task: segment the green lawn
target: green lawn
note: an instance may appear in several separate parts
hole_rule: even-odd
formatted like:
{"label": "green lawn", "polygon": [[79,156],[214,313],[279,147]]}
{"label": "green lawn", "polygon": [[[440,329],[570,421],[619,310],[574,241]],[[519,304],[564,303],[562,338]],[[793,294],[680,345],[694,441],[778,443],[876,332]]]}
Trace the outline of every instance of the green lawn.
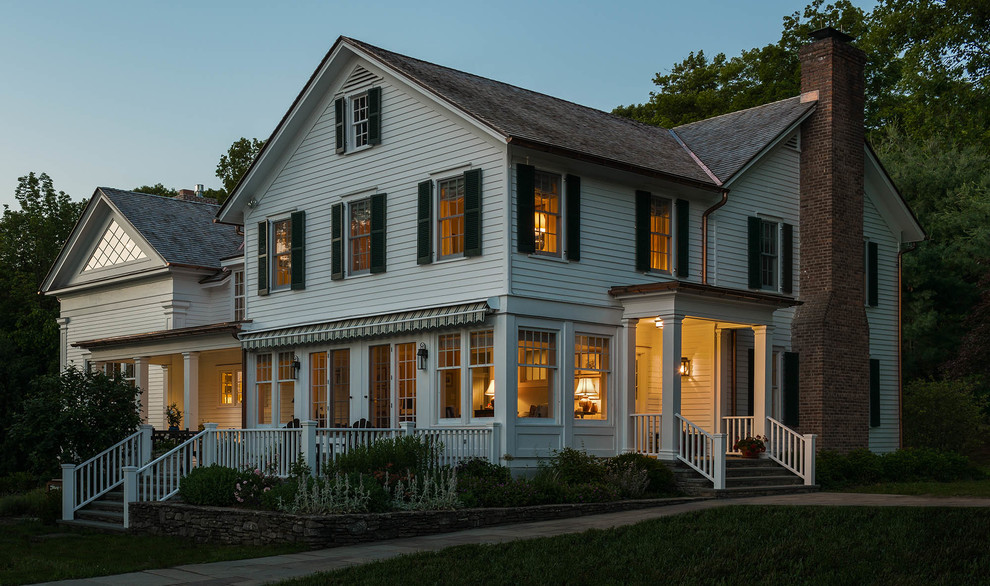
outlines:
{"label": "green lawn", "polygon": [[48,526],[35,521],[3,520],[0,524],[0,585],[9,585],[114,574],[186,564],[250,558],[296,552],[306,548],[298,546],[253,546],[247,547],[200,544],[182,538],[99,534]]}
{"label": "green lawn", "polygon": [[416,554],[289,582],[284,584],[602,584],[886,584],[909,585],[986,583],[990,574],[990,509],[798,507],[749,507],[737,506],[643,522],[633,526],[495,545],[453,547],[436,553]]}
{"label": "green lawn", "polygon": [[877,493],[932,496],[939,497],[979,497],[990,498],[990,479],[986,480],[978,480],[947,482],[906,482],[888,483],[860,486],[838,490],[840,492]]}

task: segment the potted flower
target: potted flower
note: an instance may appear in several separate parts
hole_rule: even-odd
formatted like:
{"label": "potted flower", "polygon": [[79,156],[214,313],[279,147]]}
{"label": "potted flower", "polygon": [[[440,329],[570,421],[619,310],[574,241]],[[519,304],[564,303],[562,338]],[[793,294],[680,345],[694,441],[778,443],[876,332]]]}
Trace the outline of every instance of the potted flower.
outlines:
{"label": "potted flower", "polygon": [[759,454],[766,451],[766,436],[747,436],[746,438],[738,440],[733,446],[733,450],[740,452],[743,458],[758,458]]}
{"label": "potted flower", "polygon": [[172,403],[165,408],[165,416],[169,431],[178,431],[182,420],[182,413],[178,408],[176,403]]}

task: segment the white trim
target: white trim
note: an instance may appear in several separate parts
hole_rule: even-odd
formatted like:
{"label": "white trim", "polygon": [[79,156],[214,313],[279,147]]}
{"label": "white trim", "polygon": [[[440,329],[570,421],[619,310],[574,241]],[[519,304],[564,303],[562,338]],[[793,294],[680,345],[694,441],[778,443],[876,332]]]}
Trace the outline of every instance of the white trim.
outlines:
{"label": "white trim", "polygon": [[787,138],[812,114],[816,111],[817,105],[811,108],[796,120],[752,158],[749,162],[736,172],[722,184],[723,188],[728,189],[738,178],[742,176],[768,153],[774,149],[779,143]]}

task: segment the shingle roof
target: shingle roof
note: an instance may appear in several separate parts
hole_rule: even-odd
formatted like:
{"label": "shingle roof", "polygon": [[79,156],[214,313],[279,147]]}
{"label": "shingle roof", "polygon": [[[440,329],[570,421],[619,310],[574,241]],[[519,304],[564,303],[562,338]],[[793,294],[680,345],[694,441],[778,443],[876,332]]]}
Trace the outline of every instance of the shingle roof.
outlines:
{"label": "shingle roof", "polygon": [[723,183],[740,170],[778,136],[815,106],[816,102],[812,101],[802,103],[800,96],[679,126],[673,129],[684,142]]}
{"label": "shingle roof", "polygon": [[213,223],[219,205],[198,202],[103,187],[99,189],[167,262],[193,266],[219,268],[221,258],[237,255],[243,239],[235,226]]}
{"label": "shingle roof", "polygon": [[344,41],[368,53],[407,76],[427,90],[446,100],[504,136],[576,152],[710,185],[715,183],[666,129],[651,126],[536,92],[391,52],[357,40],[341,37]]}

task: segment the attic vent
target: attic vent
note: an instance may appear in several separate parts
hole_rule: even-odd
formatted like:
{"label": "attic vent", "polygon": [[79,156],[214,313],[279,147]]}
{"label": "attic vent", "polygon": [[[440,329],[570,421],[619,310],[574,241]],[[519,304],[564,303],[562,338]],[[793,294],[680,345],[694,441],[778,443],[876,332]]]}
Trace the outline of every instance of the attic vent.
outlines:
{"label": "attic vent", "polygon": [[83,272],[141,259],[148,257],[115,221],[112,220],[93,254],[87,263]]}
{"label": "attic vent", "polygon": [[358,64],[352,72],[344,84],[342,90],[343,93],[349,93],[359,89],[367,85],[371,85],[377,77],[372,73]]}
{"label": "attic vent", "polygon": [[784,145],[789,148],[796,150],[800,150],[800,137],[799,133],[795,133],[785,141]]}

